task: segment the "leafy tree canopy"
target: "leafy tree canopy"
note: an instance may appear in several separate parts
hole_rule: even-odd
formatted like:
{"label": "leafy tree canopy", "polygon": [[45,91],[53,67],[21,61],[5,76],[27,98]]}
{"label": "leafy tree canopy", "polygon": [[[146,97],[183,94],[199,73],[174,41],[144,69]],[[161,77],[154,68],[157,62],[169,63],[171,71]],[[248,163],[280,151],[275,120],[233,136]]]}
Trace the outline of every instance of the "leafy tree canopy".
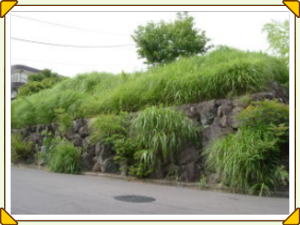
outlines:
{"label": "leafy tree canopy", "polygon": [[288,64],[289,52],[289,23],[287,20],[282,22],[275,21],[265,24],[263,28],[263,32],[266,32],[270,50],[276,55],[285,59]]}
{"label": "leafy tree canopy", "polygon": [[60,76],[56,73],[55,73],[48,69],[45,69],[37,73],[31,74],[28,76],[28,81],[41,81],[47,78],[59,77]]}
{"label": "leafy tree canopy", "polygon": [[166,63],[174,60],[180,56],[189,56],[194,55],[200,53],[205,53],[208,49],[207,43],[209,40],[206,36],[204,31],[199,30],[194,27],[194,19],[186,13],[178,13],[175,21],[167,23],[163,21],[158,23],[150,22],[144,26],[140,26],[137,28],[132,36],[133,39],[136,43],[138,48],[137,52],[140,57],[146,59],[146,64],[157,64]]}
{"label": "leafy tree canopy", "polygon": [[37,73],[29,75],[28,78],[28,83],[27,83],[19,88],[18,93],[18,97],[21,96],[26,96],[31,95],[40,91],[51,87],[62,80],[66,78],[62,76],[61,76],[56,73],[55,73],[48,69],[46,69]]}

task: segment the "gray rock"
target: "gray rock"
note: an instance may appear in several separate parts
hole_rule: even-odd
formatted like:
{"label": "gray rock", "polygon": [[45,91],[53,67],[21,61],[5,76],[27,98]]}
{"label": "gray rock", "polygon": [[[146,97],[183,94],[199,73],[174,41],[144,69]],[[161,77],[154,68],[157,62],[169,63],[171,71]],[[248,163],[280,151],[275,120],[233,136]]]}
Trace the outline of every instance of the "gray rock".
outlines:
{"label": "gray rock", "polygon": [[181,169],[180,179],[181,181],[190,182],[195,181],[199,181],[200,175],[200,169],[196,162],[190,162],[190,163],[183,166],[182,165],[180,171]]}
{"label": "gray rock", "polygon": [[220,122],[217,122],[212,125],[203,129],[202,132],[202,145],[204,148],[208,146],[212,141],[218,138],[226,135],[233,132],[234,130],[233,128],[228,126],[229,127],[223,127],[218,124]]}
{"label": "gray rock", "polygon": [[81,147],[83,142],[83,141],[80,135],[78,134],[74,134],[71,139],[74,145],[78,147]]}
{"label": "gray rock", "polygon": [[200,119],[202,126],[206,126],[212,124],[212,122],[213,122],[217,112],[216,103],[215,99],[210,101],[204,102],[199,104],[198,108],[197,106],[197,111],[200,116]]}
{"label": "gray rock", "polygon": [[200,152],[200,150],[195,147],[197,146],[188,146],[180,151],[178,159],[179,163],[179,165],[182,165],[187,164],[194,161],[198,161],[201,157]]}
{"label": "gray rock", "polygon": [[26,137],[25,136],[25,141],[34,143],[35,144],[41,145],[43,140],[43,138],[41,134],[37,133],[31,133],[31,134]]}
{"label": "gray rock", "polygon": [[82,119],[78,119],[74,121],[73,122],[73,131],[77,133],[78,131],[79,133],[80,128],[81,128],[87,125],[88,120],[81,118]]}
{"label": "gray rock", "polygon": [[105,173],[117,173],[118,171],[118,167],[114,160],[112,159],[114,158],[108,158],[108,160],[107,158],[101,166],[101,171]]}
{"label": "gray rock", "polygon": [[110,145],[106,145],[100,142],[98,142],[95,146],[95,155],[93,158],[93,160],[95,163],[92,170],[96,172],[112,173],[118,171],[118,167],[116,163],[114,162],[113,158],[115,154],[111,146]]}
{"label": "gray rock", "polygon": [[82,155],[82,163],[83,169],[88,170],[92,170],[93,166],[94,165],[96,161],[95,152],[95,145],[87,145],[86,148],[82,149],[84,150],[84,153]]}
{"label": "gray rock", "polygon": [[84,138],[88,136],[89,132],[88,133],[88,128],[85,124],[85,126],[82,126],[79,130],[78,132],[82,138]]}
{"label": "gray rock", "polygon": [[95,146],[95,154],[98,155],[99,155],[102,150],[103,152],[103,146],[101,142],[98,142]]}
{"label": "gray rock", "polygon": [[93,165],[92,170],[94,172],[102,172],[101,169],[101,164],[97,162]]}
{"label": "gray rock", "polygon": [[46,126],[42,125],[38,125],[37,124],[35,132],[36,131],[37,133],[41,133],[42,131],[46,129]]}

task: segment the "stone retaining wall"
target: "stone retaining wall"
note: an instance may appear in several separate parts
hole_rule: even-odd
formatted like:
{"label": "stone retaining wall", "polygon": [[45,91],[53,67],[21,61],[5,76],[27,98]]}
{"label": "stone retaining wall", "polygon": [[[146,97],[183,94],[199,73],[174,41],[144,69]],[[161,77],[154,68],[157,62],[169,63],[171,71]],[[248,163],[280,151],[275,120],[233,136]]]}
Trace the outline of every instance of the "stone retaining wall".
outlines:
{"label": "stone retaining wall", "polygon": [[[238,128],[238,123],[234,117],[245,108],[249,104],[236,97],[236,99],[228,99],[212,100],[199,103],[183,105],[175,108],[181,110],[201,127],[201,136],[199,136],[201,146],[187,146],[183,149],[180,152],[178,165],[170,165],[171,168],[166,168],[166,170],[175,169],[179,174],[180,180],[185,181],[199,181],[203,165],[201,155],[201,150],[206,147],[214,140],[229,133],[235,132]],[[43,140],[47,135],[59,136],[67,139],[73,143],[74,145],[83,149],[82,159],[82,163],[85,171],[101,172],[106,173],[119,173],[118,165],[113,161],[114,153],[113,145],[105,144],[102,140],[92,145],[89,139],[90,134],[88,127],[89,119],[79,119],[74,121],[72,126],[68,131],[63,134],[59,131],[57,124],[42,125],[38,125],[18,130],[12,130],[21,134],[25,141],[30,141],[34,143],[37,151],[44,151]],[[282,102],[287,103],[289,99],[282,92],[278,91],[274,88],[272,92],[257,93],[249,96],[249,99],[257,101],[265,99],[277,99]],[[162,178],[167,174],[155,174],[153,178]]]}

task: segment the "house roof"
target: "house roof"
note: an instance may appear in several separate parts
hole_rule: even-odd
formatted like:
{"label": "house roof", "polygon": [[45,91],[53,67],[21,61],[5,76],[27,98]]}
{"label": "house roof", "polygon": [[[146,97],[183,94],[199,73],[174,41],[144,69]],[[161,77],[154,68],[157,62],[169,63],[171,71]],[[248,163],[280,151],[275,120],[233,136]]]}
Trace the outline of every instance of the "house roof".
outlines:
{"label": "house roof", "polygon": [[24,65],[19,65],[20,64],[16,65],[13,65],[11,68],[12,73],[14,70],[24,70],[34,73],[40,72],[40,70],[35,68]]}

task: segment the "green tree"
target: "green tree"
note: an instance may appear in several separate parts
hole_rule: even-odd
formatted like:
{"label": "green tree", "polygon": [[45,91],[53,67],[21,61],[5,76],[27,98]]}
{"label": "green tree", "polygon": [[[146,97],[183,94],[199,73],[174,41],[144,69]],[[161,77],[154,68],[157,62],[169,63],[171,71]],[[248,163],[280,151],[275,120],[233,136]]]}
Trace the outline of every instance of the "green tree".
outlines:
{"label": "green tree", "polygon": [[194,27],[194,19],[186,13],[178,13],[175,21],[168,23],[162,21],[158,23],[150,22],[144,26],[140,26],[137,28],[132,36],[133,40],[135,41],[138,48],[137,52],[140,57],[146,59],[146,64],[158,64],[170,62],[180,56],[189,56],[194,55],[200,53],[205,53],[208,49],[207,43],[209,40],[206,36],[204,31],[199,30]]}
{"label": "green tree", "polygon": [[18,97],[21,96],[27,96],[38,92],[44,89],[45,89],[49,88],[53,86],[57,83],[65,79],[66,78],[55,73],[50,70],[46,69],[37,73],[29,75],[28,78],[28,82],[19,88],[18,93]]}
{"label": "green tree", "polygon": [[273,53],[274,54],[280,57],[282,57],[288,64],[289,54],[289,24],[288,20],[286,20],[282,22],[277,21],[273,21],[264,25],[263,29],[263,32],[267,33],[267,37],[269,44],[269,48]]}
{"label": "green tree", "polygon": [[60,76],[56,73],[55,73],[48,69],[45,69],[37,73],[31,74],[28,76],[28,81],[41,81],[47,78],[59,77]]}

